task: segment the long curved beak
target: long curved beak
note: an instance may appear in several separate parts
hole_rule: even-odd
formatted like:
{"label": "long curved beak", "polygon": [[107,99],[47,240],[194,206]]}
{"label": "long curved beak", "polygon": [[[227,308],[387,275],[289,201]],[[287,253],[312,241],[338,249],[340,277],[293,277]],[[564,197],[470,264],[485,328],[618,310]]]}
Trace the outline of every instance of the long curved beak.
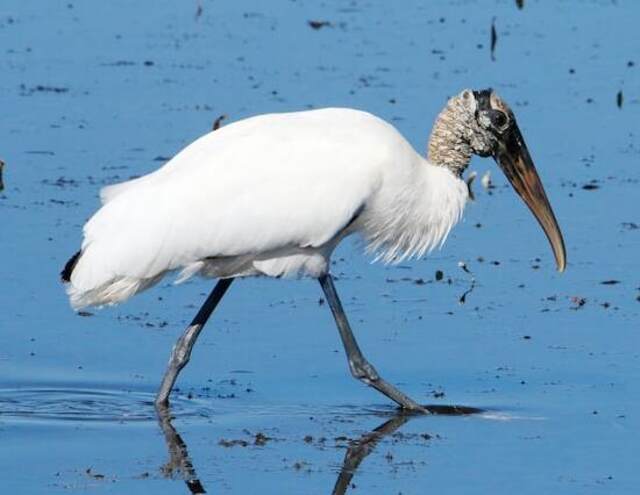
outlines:
{"label": "long curved beak", "polygon": [[555,258],[558,271],[563,272],[566,267],[566,252],[563,237],[539,176],[518,127],[514,122],[511,128],[498,145],[494,158],[515,190],[527,205],[543,229],[551,245]]}

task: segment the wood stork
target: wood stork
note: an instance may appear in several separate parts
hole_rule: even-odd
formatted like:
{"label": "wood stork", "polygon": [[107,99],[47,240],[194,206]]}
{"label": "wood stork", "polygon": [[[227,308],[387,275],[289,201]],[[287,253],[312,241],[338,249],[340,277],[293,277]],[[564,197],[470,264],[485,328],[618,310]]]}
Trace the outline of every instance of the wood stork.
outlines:
{"label": "wood stork", "polygon": [[260,115],[233,123],[199,138],[156,171],[135,179],[101,189],[102,206],[85,225],[82,249],[68,261],[61,274],[73,308],[119,303],[160,281],[168,272],[180,270],[177,281],[183,281],[195,274],[220,280],[174,347],[156,399],[157,406],[165,406],[179,372],[186,365],[200,331],[236,276],[317,277],[332,310],[353,376],[387,396],[408,411],[426,410],[385,380],[364,357],[351,330],[329,271],[331,253],[341,240],[352,233],[361,235],[375,258],[392,263],[422,255],[443,243],[452,228],[461,217],[469,192],[462,175],[472,155],[493,156],[507,178],[535,216],[549,239],[560,272],[565,269],[566,255],[561,232],[511,109],[492,89],[479,91],[465,90],[450,99],[437,118],[428,143],[428,159],[422,158],[392,125],[368,113],[348,108],[331,108],[289,113]]}

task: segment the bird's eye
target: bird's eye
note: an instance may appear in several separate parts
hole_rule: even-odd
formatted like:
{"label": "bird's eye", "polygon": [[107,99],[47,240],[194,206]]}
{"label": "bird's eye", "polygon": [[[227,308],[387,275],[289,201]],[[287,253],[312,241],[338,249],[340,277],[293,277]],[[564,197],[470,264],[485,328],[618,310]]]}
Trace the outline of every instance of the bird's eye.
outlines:
{"label": "bird's eye", "polygon": [[500,111],[492,111],[491,114],[490,119],[491,117],[491,123],[492,123],[494,127],[501,129],[506,125],[508,120],[506,114]]}

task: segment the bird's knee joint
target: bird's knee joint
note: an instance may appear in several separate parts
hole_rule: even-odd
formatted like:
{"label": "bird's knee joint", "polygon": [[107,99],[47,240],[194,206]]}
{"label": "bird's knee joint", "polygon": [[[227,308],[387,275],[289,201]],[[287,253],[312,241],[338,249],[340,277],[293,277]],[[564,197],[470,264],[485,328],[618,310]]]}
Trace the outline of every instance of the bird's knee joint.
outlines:
{"label": "bird's knee joint", "polygon": [[354,359],[349,359],[349,365],[351,373],[356,379],[361,380],[367,382],[375,381],[379,379],[379,375],[375,369],[371,364],[364,360]]}
{"label": "bird's knee joint", "polygon": [[189,362],[190,358],[190,353],[185,350],[186,349],[180,348],[174,348],[170,358],[169,363],[181,369]]}

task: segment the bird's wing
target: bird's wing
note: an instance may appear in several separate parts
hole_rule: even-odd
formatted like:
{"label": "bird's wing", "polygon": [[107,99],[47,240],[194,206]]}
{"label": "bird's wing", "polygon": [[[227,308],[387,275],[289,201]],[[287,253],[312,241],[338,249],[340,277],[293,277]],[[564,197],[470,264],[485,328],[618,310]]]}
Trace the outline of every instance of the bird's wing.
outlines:
{"label": "bird's wing", "polygon": [[393,127],[368,114],[347,109],[333,109],[321,111],[261,116],[236,123],[204,136],[190,145],[159,170],[142,178],[107,189],[103,194],[104,205],[87,223],[84,230],[83,254],[75,270],[83,269],[86,277],[82,285],[89,287],[118,276],[146,279],[209,257],[256,254],[291,246],[320,246],[329,241],[346,226],[380,184],[380,167],[393,151],[392,141],[399,136]]}

